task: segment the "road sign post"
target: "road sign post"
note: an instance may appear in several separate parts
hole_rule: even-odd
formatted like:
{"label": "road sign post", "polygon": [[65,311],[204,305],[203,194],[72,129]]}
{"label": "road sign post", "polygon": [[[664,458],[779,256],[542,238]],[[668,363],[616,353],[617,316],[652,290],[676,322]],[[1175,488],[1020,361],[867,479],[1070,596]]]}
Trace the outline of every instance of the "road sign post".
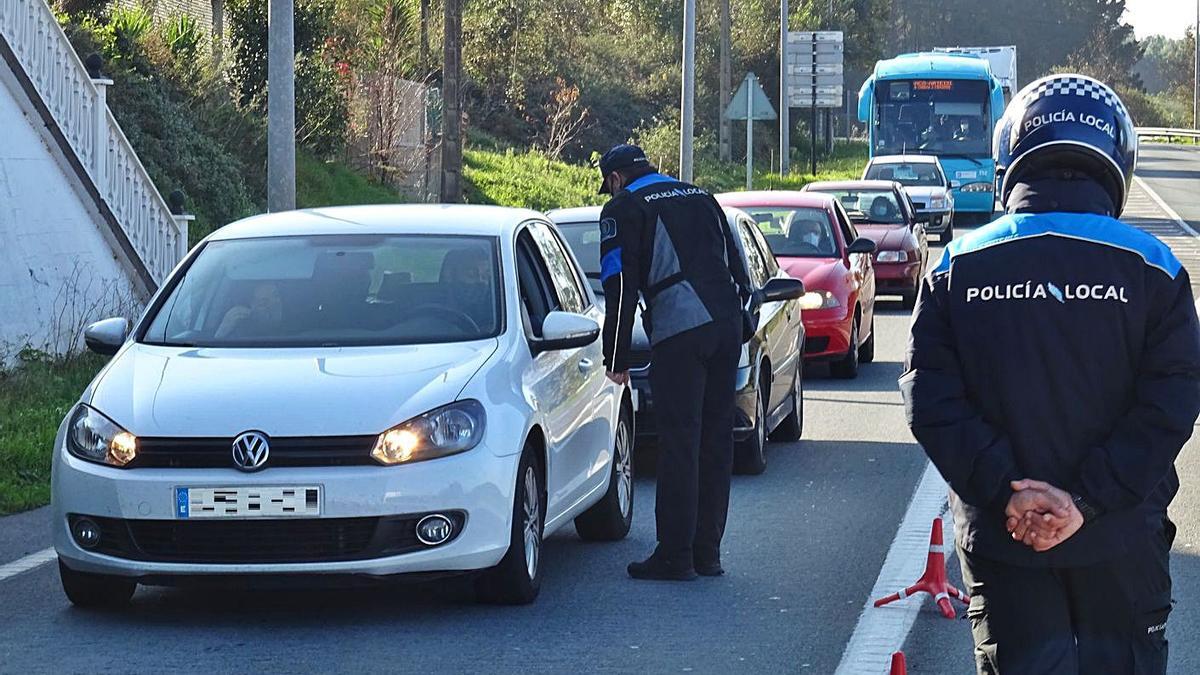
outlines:
{"label": "road sign post", "polygon": [[789,87],[787,79],[789,56],[790,52],[789,47],[790,36],[789,29],[789,0],[781,0],[780,66],[780,130],[779,134],[780,148],[780,174],[785,176],[789,173],[790,165],[790,128]]}
{"label": "road sign post", "polygon": [[746,120],[746,185],[748,190],[753,188],[753,122],[759,120],[775,120],[777,115],[755,74],[751,71],[746,77],[723,114],[725,120]]}
{"label": "road sign post", "polygon": [[787,67],[783,76],[786,90],[784,107],[810,108],[810,169],[814,175],[817,170],[817,157],[818,109],[842,108],[844,98],[844,34],[840,31],[804,31],[788,33],[786,55]]}

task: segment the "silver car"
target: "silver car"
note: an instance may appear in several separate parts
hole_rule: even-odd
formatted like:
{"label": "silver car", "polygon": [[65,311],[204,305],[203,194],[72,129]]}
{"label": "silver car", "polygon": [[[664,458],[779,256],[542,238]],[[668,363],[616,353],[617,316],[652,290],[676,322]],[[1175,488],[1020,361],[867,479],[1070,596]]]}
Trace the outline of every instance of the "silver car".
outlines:
{"label": "silver car", "polygon": [[876,157],[870,160],[863,174],[864,180],[886,180],[900,183],[916,209],[918,221],[923,222],[927,233],[940,235],[940,240],[944,243],[953,239],[954,199],[948,179],[937,157],[929,155],[890,155]]}

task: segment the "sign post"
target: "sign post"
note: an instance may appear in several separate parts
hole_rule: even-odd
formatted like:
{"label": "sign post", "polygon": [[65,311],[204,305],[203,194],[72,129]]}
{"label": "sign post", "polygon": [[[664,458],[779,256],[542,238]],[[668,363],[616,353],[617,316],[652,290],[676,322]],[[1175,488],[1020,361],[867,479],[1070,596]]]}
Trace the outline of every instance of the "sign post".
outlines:
{"label": "sign post", "polygon": [[804,31],[788,33],[788,58],[785,76],[787,107],[811,108],[810,133],[811,170],[814,175],[817,170],[817,142],[818,108],[839,108],[843,105],[844,91],[844,34],[840,31]]}
{"label": "sign post", "polygon": [[775,120],[777,115],[755,74],[749,72],[724,113],[724,118],[730,120],[746,120],[746,190],[753,189],[753,122],[761,120]]}

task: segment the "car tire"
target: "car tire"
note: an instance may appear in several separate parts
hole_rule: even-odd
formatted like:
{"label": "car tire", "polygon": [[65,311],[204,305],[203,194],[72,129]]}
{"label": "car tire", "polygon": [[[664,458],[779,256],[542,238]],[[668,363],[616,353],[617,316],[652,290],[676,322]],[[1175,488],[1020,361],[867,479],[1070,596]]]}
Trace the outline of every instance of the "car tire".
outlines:
{"label": "car tire", "polygon": [[631,528],[633,513],[633,448],[634,444],[632,425],[628,408],[622,404],[614,441],[613,458],[608,489],[600,501],[574,519],[577,532],[582,539],[590,541],[616,541],[626,537]]}
{"label": "car tire", "polygon": [[874,361],[876,340],[875,338],[874,317],[872,317],[870,328],[870,335],[858,350],[858,359],[859,363],[870,363]]}
{"label": "car tire", "polygon": [[764,392],[768,391],[765,376],[760,382],[756,392],[756,419],[754,423],[754,432],[750,438],[735,444],[733,472],[738,475],[761,475],[766,469],[765,446],[767,438],[766,423],[766,403],[764,399]]}
{"label": "car tire", "polygon": [[136,590],[137,582],[121,577],[81,572],[69,569],[60,558],[58,563],[62,587],[67,597],[74,606],[85,608],[117,608],[127,605]]}
{"label": "car tire", "polygon": [[944,245],[952,241],[954,237],[953,224],[951,224],[940,234],[939,239],[940,243]]}
{"label": "car tire", "polygon": [[860,359],[859,361],[860,350],[858,345],[859,333],[859,323],[860,319],[856,318],[853,323],[849,342],[851,346],[844,358],[830,364],[830,374],[839,379],[853,379],[858,376]]}
{"label": "car tire", "polygon": [[792,409],[789,414],[770,435],[770,441],[787,442],[799,441],[802,435],[804,418],[803,407],[803,369],[801,365],[797,365],[794,380],[792,396]]}
{"label": "car tire", "polygon": [[911,310],[915,308],[917,296],[917,291],[906,292],[902,297],[902,307],[906,310]]}
{"label": "car tire", "polygon": [[509,548],[499,564],[483,572],[475,581],[476,598],[481,602],[492,604],[515,605],[529,604],[535,600],[539,592],[542,578],[541,569],[542,536],[544,528],[546,490],[543,485],[535,449],[531,446],[526,446],[519,465],[513,503],[513,514]]}

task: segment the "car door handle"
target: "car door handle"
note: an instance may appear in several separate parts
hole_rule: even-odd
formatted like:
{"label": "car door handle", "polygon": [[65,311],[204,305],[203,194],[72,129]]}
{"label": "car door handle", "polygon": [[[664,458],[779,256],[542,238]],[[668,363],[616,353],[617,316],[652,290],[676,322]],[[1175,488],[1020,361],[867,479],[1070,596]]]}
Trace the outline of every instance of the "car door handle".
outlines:
{"label": "car door handle", "polygon": [[578,367],[581,372],[586,373],[590,371],[595,365],[594,361],[588,358],[582,358],[578,363]]}

